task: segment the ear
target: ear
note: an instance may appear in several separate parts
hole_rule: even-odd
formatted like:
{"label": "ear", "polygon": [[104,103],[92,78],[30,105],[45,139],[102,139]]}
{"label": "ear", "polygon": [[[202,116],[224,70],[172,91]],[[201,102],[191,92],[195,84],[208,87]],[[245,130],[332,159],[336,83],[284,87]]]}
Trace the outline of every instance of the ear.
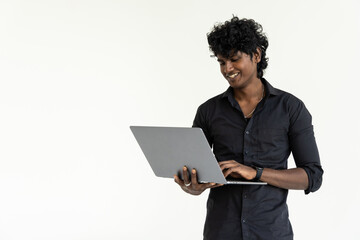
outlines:
{"label": "ear", "polygon": [[259,46],[254,54],[254,59],[255,63],[259,63],[261,60],[261,48],[260,50]]}

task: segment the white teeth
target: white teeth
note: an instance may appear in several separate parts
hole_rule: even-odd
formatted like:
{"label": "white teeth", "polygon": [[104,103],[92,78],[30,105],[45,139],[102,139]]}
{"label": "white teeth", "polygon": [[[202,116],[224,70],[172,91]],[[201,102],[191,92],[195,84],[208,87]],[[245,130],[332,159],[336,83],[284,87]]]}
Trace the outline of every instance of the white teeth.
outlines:
{"label": "white teeth", "polygon": [[239,73],[235,73],[231,75],[228,75],[228,77],[232,78],[236,77]]}

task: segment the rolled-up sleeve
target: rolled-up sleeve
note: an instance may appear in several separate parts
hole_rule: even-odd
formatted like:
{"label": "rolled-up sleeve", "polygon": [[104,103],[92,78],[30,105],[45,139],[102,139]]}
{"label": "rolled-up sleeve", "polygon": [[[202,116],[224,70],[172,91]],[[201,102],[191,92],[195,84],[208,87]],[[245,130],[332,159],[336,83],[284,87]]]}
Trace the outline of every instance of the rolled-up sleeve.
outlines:
{"label": "rolled-up sleeve", "polygon": [[309,185],[307,189],[305,190],[305,194],[309,194],[310,192],[314,192],[319,189],[322,183],[323,170],[320,161],[319,153],[316,142],[314,134],[311,115],[305,106],[303,102],[298,99],[292,99],[292,101],[296,101],[289,105],[290,107],[289,111],[290,115],[290,124],[289,135],[290,147],[297,167],[302,168],[307,172]]}

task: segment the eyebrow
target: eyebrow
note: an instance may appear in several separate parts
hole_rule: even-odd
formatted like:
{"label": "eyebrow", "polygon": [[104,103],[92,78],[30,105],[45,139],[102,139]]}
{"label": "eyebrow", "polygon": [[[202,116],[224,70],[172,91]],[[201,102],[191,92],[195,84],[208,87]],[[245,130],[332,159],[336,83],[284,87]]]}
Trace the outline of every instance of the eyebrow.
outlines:
{"label": "eyebrow", "polygon": [[[232,55],[227,58],[224,59],[233,59],[234,57],[239,58],[241,57],[241,53],[240,55],[236,54],[234,54]],[[217,61],[219,62],[221,62],[219,61],[224,62],[224,60],[220,59],[215,55],[210,55],[210,57],[215,58],[217,58]]]}

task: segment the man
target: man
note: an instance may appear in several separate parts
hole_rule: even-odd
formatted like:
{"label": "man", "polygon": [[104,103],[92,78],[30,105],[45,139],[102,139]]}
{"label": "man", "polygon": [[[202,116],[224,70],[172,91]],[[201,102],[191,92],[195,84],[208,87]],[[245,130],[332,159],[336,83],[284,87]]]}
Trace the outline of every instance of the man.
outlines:
{"label": "man", "polygon": [[[304,190],[306,194],[317,190],[321,187],[323,173],[314,136],[311,116],[302,101],[288,93],[273,87],[263,78],[263,73],[267,66],[266,50],[268,46],[268,40],[262,31],[262,27],[253,20],[234,17],[229,21],[215,26],[208,36],[208,41],[210,48],[220,65],[220,70],[230,86],[225,92],[208,100],[199,107],[195,117],[193,127],[201,127],[217,159],[225,177],[242,178],[249,180],[259,180],[267,183],[267,185],[221,185],[213,183],[201,184],[197,182],[196,169],[192,169],[189,177],[188,170],[184,165],[182,181],[178,176],[174,176],[175,180],[185,192],[195,195],[200,195],[205,189],[211,188],[207,204],[207,215],[204,230],[204,239],[208,240],[271,239],[293,239],[293,233],[288,216],[287,199],[288,189],[299,189]],[[288,169],[288,158],[291,151],[295,160],[296,168]]]}

